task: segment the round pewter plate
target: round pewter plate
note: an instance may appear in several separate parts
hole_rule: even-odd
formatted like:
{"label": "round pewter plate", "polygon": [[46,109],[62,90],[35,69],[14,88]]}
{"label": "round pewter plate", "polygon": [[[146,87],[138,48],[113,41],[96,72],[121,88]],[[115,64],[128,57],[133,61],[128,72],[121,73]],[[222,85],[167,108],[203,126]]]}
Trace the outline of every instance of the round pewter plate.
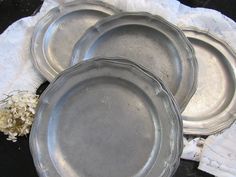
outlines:
{"label": "round pewter plate", "polygon": [[193,28],[185,29],[184,28],[184,32],[194,47],[199,66],[198,85],[197,90],[182,114],[183,118],[184,129],[184,133],[188,134],[205,135],[216,133],[224,129],[229,126],[235,121],[236,117],[236,96],[235,92],[236,84],[236,55],[234,51],[224,42],[218,39],[207,32],[203,31]]}
{"label": "round pewter plate", "polygon": [[83,62],[64,71],[51,83],[41,97],[35,119],[30,136],[30,146],[34,161],[36,167],[40,177],[78,177],[82,176],[87,177],[147,177],[172,176],[178,166],[182,149],[182,121],[176,105],[171,94],[159,80],[143,68],[130,61],[123,59],[113,59],[93,59]]}
{"label": "round pewter plate", "polygon": [[70,59],[72,51],[74,45],[86,30],[93,25],[98,21],[106,17],[115,14],[121,11],[112,6],[108,4],[104,3],[100,1],[94,1],[86,0],[88,1],[80,2],[76,1],[64,4],[51,10],[40,20],[36,26],[32,39],[31,46],[31,51],[33,58],[33,62],[36,67],[39,71],[46,79],[50,81],[55,78],[56,75],[68,67],[70,63]]}
{"label": "round pewter plate", "polygon": [[164,81],[173,94],[181,110],[184,108],[195,91],[196,87],[197,65],[193,50],[189,42],[180,29],[174,26],[159,16],[154,16],[147,13],[138,13],[124,12],[120,14],[111,16],[98,22],[95,26],[91,27],[80,39],[75,46],[72,55],[72,65],[84,60],[94,57],[104,56],[109,57],[117,56],[131,59],[137,63],[146,67],[157,76]]}

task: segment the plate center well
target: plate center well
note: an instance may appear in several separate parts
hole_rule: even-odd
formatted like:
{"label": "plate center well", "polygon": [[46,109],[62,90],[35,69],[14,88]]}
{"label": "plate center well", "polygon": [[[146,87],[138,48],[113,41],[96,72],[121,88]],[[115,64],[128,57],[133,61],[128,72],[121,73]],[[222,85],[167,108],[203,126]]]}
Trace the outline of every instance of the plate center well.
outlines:
{"label": "plate center well", "polygon": [[106,32],[97,39],[95,41],[89,48],[83,56],[85,58],[90,58],[99,56],[103,56],[110,57],[117,56],[132,59],[136,62],[146,67],[166,83],[169,87],[173,94],[175,94],[178,88],[181,81],[182,68],[181,67],[179,54],[177,50],[170,39],[166,36],[160,32],[152,28],[147,26],[134,24],[125,25],[118,27]]}
{"label": "plate center well", "polygon": [[132,83],[118,78],[101,77],[85,81],[70,90],[69,94],[65,95],[56,107],[49,124],[48,143],[49,152],[54,164],[61,176],[68,174],[76,176],[107,177],[124,177],[136,175],[144,166],[147,162],[153,149],[155,137],[155,129],[153,121],[155,114],[154,108],[151,102],[144,92]]}
{"label": "plate center well", "polygon": [[69,66],[70,62],[71,53],[74,46],[74,45],[86,30],[93,25],[99,20],[110,15],[103,12],[92,10],[78,10],[80,11],[76,11],[69,13],[55,21],[52,25],[51,24],[46,32],[44,40],[45,42],[44,49],[46,56],[47,54],[48,61],[53,67],[54,65],[56,70],[62,71]]}
{"label": "plate center well", "polygon": [[196,52],[196,56],[198,61],[199,67],[198,85],[197,90],[195,94],[190,101],[183,114],[187,120],[204,120],[208,118],[212,117],[218,114],[226,108],[229,104],[233,96],[235,88],[234,81],[230,72],[231,69],[224,55],[218,50],[209,44],[201,40],[193,38],[189,38]]}

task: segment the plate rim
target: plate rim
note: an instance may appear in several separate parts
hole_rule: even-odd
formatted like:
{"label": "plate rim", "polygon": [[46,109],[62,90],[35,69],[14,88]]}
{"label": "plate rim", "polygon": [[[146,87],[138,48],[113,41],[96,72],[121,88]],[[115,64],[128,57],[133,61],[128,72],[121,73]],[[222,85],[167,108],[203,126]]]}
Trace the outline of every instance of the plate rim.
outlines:
{"label": "plate rim", "polygon": [[[31,60],[34,66],[44,78],[45,78],[49,81],[52,81],[58,73],[59,71],[56,70],[52,65],[48,63],[48,59],[46,59],[46,55],[44,54],[43,45],[44,37],[47,30],[51,23],[65,15],[74,11],[78,11],[83,10],[84,6],[95,6],[93,5],[99,6],[111,12],[110,16],[111,15],[121,12],[122,11],[118,8],[110,4],[98,0],[92,1],[93,0],[78,1],[74,0],[74,1],[63,3],[55,7],[50,10],[36,23],[31,39],[30,52],[32,56]],[[40,51],[36,51],[38,50],[37,46],[40,45]],[[37,42],[40,38],[40,44],[37,44]]]}
{"label": "plate rim", "polygon": [[[158,15],[154,15],[150,13],[146,12],[123,12],[108,17],[103,19],[99,21],[93,26],[87,29],[85,33],[81,37],[74,46],[74,48],[72,51],[71,63],[70,66],[72,66],[75,64],[84,60],[77,52],[78,47],[83,45],[83,50],[81,51],[84,52],[84,48],[88,49],[90,47],[86,46],[85,48],[84,45],[86,39],[86,35],[93,33],[93,31],[97,31],[98,32],[97,37],[102,35],[101,34],[106,30],[100,28],[105,24],[118,19],[129,16],[144,16],[150,20],[155,20],[165,24],[178,34],[181,37],[178,37],[185,46],[186,50],[186,55],[188,56],[185,60],[189,62],[189,70],[193,76],[192,77],[189,81],[190,82],[191,82],[191,87],[188,91],[188,92],[187,96],[181,96],[184,98],[181,105],[179,106],[181,111],[182,112],[196,91],[197,86],[198,64],[195,56],[195,52],[190,42],[184,34],[180,28],[164,19],[164,18]],[[86,41],[88,45],[92,41]],[[176,94],[179,90],[179,93],[181,89],[177,89]],[[189,85],[189,83],[187,84],[184,85]]]}
{"label": "plate rim", "polygon": [[[197,121],[186,121],[185,118],[187,116],[182,116],[183,118],[183,122],[184,134],[201,135],[209,135],[214,134],[220,132],[229,127],[233,124],[236,119],[236,111],[234,111],[234,107],[236,106],[236,84],[235,87],[234,94],[232,98],[232,99],[225,109],[216,115],[215,115],[210,118],[209,119],[213,120],[214,118],[219,120],[217,121],[206,122],[208,120],[202,121],[203,123]],[[223,51],[218,49],[215,45],[219,45],[223,47],[225,51],[227,51],[230,56],[231,54],[231,58],[225,57],[230,65],[234,74],[232,77],[233,78],[235,83],[234,84],[236,83],[236,52],[228,43],[219,37],[213,34],[209,31],[207,30],[203,30],[193,26],[189,26],[191,27],[181,27],[187,38],[192,38],[200,40],[208,44],[209,44],[218,50],[223,54],[222,52]],[[203,39],[206,38],[209,40],[212,40],[212,44],[207,41]],[[224,118],[224,122],[219,121],[221,117],[226,117]],[[196,126],[193,127],[193,122]],[[234,67],[233,65],[234,62]]]}
{"label": "plate rim", "polygon": [[[163,176],[172,174],[176,170],[179,163],[180,158],[183,146],[182,137],[183,132],[182,131],[182,122],[180,114],[177,106],[173,97],[169,92],[168,88],[165,87],[161,80],[160,80],[153,75],[147,70],[141,66],[134,63],[126,59],[116,57],[117,61],[120,63],[126,61],[131,62],[129,63],[123,63],[124,67],[126,65],[130,67],[134,67],[135,69],[139,69],[139,71],[142,75],[144,73],[145,75],[156,82],[160,87],[161,91],[164,91],[165,94],[171,107],[170,109],[172,113],[171,116],[167,113],[172,121],[175,122],[174,126],[176,131],[174,136],[175,138],[176,143],[174,143],[175,149],[174,147],[175,154],[171,154],[168,158],[168,160],[166,168],[163,172]],[[34,163],[36,167],[37,171],[40,176],[46,177],[48,175],[45,170],[44,172],[43,164],[41,163],[39,158],[37,154],[38,144],[38,140],[39,134],[37,134],[38,129],[38,125],[40,121],[38,117],[40,117],[40,109],[42,113],[42,108],[48,104],[50,103],[47,99],[47,95],[55,89],[55,87],[58,87],[58,82],[56,86],[55,82],[65,81],[66,79],[73,70],[76,70],[76,67],[83,65],[83,63],[92,63],[100,60],[101,62],[106,61],[100,57],[101,58],[96,58],[92,60],[86,61],[84,61],[68,69],[67,69],[58,75],[42,95],[39,102],[37,109],[35,118],[36,118],[33,124],[30,135],[30,150],[33,157]],[[111,58],[113,59],[107,59],[106,62],[112,63],[113,62],[115,58]],[[177,131],[179,134],[178,136],[176,133]],[[172,148],[172,153],[173,151],[173,146]],[[118,60],[121,59],[120,61]],[[151,171],[152,167],[150,170]]]}

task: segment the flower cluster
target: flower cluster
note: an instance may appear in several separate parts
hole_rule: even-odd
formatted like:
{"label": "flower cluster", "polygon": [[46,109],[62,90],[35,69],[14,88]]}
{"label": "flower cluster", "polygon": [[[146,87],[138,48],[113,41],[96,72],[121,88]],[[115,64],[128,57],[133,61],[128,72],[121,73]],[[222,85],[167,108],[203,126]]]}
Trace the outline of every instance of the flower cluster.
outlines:
{"label": "flower cluster", "polygon": [[17,138],[17,136],[22,136],[27,134],[31,131],[30,130],[34,117],[35,111],[38,101],[38,97],[36,94],[25,91],[18,91],[11,94],[13,95],[8,95],[4,100],[0,101],[0,107],[1,105],[0,114],[0,131],[1,131],[8,136],[7,140],[12,140],[10,141],[16,142]]}

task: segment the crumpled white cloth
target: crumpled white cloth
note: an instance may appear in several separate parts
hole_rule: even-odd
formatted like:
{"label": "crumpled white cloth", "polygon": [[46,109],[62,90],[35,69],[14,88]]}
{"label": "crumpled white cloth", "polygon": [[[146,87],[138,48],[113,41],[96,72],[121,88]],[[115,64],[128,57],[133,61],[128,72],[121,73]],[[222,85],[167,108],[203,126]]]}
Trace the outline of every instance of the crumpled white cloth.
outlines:
{"label": "crumpled white cloth", "polygon": [[30,51],[30,44],[31,38],[35,25],[40,18],[51,8],[57,4],[45,1],[39,13],[33,17],[29,17],[23,18],[17,21],[8,27],[0,36],[0,95],[0,99],[5,98],[5,95],[10,93],[16,90],[27,90],[33,92],[35,92],[39,85],[43,82],[43,78],[35,69],[32,64],[31,59],[32,57]]}
{"label": "crumpled white cloth", "polygon": [[236,143],[235,139],[236,131],[236,122],[231,125],[231,127],[226,129],[222,132],[218,134],[212,135],[206,139],[198,137],[196,138],[188,138],[188,140],[184,137],[184,147],[183,152],[181,158],[189,160],[199,161],[199,169],[203,171],[207,172],[218,177],[236,177]]}
{"label": "crumpled white cloth", "polygon": [[[34,92],[43,81],[43,77],[35,70],[31,62],[30,46],[30,42],[34,27],[38,20],[52,8],[64,2],[68,2],[71,0],[44,0],[43,6],[35,16],[21,19],[9,26],[0,36],[0,100],[5,96],[3,95],[16,90],[26,90]],[[186,6],[175,0],[102,0],[126,11],[144,11],[159,15],[172,23],[181,27],[187,27],[192,26],[209,32],[226,41],[232,48],[236,49],[236,23],[219,12],[213,10],[201,8],[191,8]],[[182,158],[200,161],[200,169],[221,177],[236,176],[236,172],[232,168],[236,169],[235,161],[236,148],[234,149],[227,148],[227,146],[236,147],[235,143],[231,137],[235,132],[235,128],[231,128],[220,135],[207,137],[203,150],[202,149],[204,140],[198,138],[190,140],[189,142],[185,141],[185,149],[184,147]],[[215,165],[209,167],[207,159],[212,159],[212,160],[220,163],[222,168],[219,168]],[[227,157],[229,150],[231,155]],[[228,139],[223,136],[226,134]],[[225,154],[222,156],[219,154]]]}
{"label": "crumpled white cloth", "polygon": [[206,140],[202,151],[200,163],[198,168],[219,177],[235,177],[236,175],[236,141],[235,137],[236,133],[236,123],[234,123],[230,128],[225,130],[223,133],[215,135],[209,136]]}
{"label": "crumpled white cloth", "polygon": [[205,141],[205,139],[203,138],[198,137],[196,138],[188,138],[188,139],[185,137],[183,138],[184,146],[181,158],[183,159],[196,161],[200,161],[203,148]]}

